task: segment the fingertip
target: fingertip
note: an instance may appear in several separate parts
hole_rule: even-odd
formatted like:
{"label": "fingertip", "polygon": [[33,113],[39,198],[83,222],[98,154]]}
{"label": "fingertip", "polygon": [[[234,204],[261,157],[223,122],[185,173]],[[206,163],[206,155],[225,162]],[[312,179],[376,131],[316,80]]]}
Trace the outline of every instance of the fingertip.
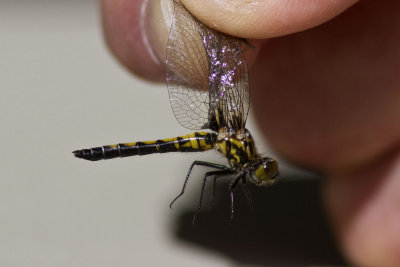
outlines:
{"label": "fingertip", "polygon": [[103,0],[101,5],[104,36],[106,43],[119,62],[136,75],[142,78],[154,81],[162,81],[164,78],[164,66],[159,62],[157,57],[152,54],[153,51],[148,47],[148,43],[143,32],[144,23],[143,18],[146,11],[146,3],[149,1],[137,0]]}
{"label": "fingertip", "polygon": [[261,39],[275,37],[305,30],[316,26],[331,19],[344,11],[359,0],[338,0],[334,1],[328,0],[254,0],[250,1],[246,0],[235,1],[227,0],[181,0],[188,10],[193,14],[201,21],[210,27],[222,32],[235,36],[244,38]]}
{"label": "fingertip", "polygon": [[381,158],[379,161],[373,162],[359,171],[344,175],[337,175],[329,180],[326,185],[325,195],[328,211],[332,220],[332,223],[344,253],[357,266],[399,266],[400,262],[400,215],[399,211],[400,203],[400,197],[399,193],[400,187],[400,151]]}
{"label": "fingertip", "polygon": [[[271,0],[245,1],[207,0],[201,1],[181,0],[192,13],[209,26],[228,34],[245,38],[253,38],[257,39],[271,37],[286,34],[315,26],[338,14],[356,2],[356,0],[339,0],[335,1],[323,0]],[[109,48],[120,62],[129,70],[142,78],[158,81],[164,80],[164,68],[165,48],[168,36],[169,24],[166,14],[172,14],[171,10],[165,12],[165,7],[159,8],[163,5],[169,1],[127,0],[102,0],[102,17],[105,39]]]}
{"label": "fingertip", "polygon": [[[134,74],[145,79],[155,81],[165,81],[165,65],[166,49],[170,27],[172,22],[173,8],[173,0],[103,0],[101,5],[102,9],[102,20],[105,40],[109,48],[119,62]],[[253,62],[256,56],[258,49],[246,49],[245,54],[250,65]],[[261,47],[261,41],[255,40],[248,41],[257,48]]]}

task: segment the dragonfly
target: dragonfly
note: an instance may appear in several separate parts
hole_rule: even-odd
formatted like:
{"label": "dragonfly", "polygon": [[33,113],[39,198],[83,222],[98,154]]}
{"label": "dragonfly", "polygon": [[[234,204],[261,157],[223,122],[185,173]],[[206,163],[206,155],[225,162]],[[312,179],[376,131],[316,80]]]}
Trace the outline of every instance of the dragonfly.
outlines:
{"label": "dragonfly", "polygon": [[204,176],[198,211],[200,210],[206,183],[209,178],[213,176],[214,184],[217,177],[232,176],[230,187],[231,212],[233,216],[233,210],[234,191],[238,184],[242,185],[249,199],[247,180],[259,186],[268,186],[275,183],[279,175],[277,160],[271,157],[263,157],[256,149],[254,141],[250,133],[245,127],[250,104],[249,97],[249,79],[247,62],[243,53],[246,43],[241,39],[220,33],[204,25],[191,15],[187,9],[178,0],[174,0],[174,11],[166,51],[166,79],[170,103],[176,119],[181,125],[196,132],[182,136],[158,140],[116,144],[73,151],[75,157],[93,161],[156,153],[179,152],[200,152],[214,149],[224,156],[228,160],[228,165],[202,161],[194,161],[191,165],[186,176],[183,187],[179,195],[171,202],[170,207],[184,194],[189,179],[195,166],[201,166],[211,168]]}

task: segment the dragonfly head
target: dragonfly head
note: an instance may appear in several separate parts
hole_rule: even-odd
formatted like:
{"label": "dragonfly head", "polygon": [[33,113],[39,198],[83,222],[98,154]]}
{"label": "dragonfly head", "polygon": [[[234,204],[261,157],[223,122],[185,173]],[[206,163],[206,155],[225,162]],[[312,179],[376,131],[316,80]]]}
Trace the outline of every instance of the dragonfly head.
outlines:
{"label": "dragonfly head", "polygon": [[249,176],[251,181],[260,186],[266,186],[274,184],[279,177],[278,166],[278,164],[276,160],[272,158],[264,157],[259,161],[255,164],[253,166],[251,172]]}

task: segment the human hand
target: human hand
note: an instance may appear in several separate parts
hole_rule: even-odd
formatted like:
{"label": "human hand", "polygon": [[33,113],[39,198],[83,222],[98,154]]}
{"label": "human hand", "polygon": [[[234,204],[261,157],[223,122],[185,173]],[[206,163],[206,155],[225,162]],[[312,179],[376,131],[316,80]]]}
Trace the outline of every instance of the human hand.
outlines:
{"label": "human hand", "polygon": [[[255,57],[250,73],[253,111],[262,130],[273,148],[284,157],[295,163],[325,172],[329,177],[325,187],[326,206],[344,252],[354,264],[364,266],[400,266],[400,48],[400,2],[395,0],[379,1],[365,0],[353,6],[356,0],[316,1],[273,0],[245,1],[203,0],[182,0],[189,10],[204,23],[223,32],[247,38],[256,39],[284,36],[255,43],[259,52]],[[153,46],[149,52],[142,29],[159,28],[140,15],[143,0],[103,0],[103,15],[106,40],[117,57],[129,70],[146,79],[160,81],[164,80],[163,57],[165,36],[153,42],[162,32],[150,38]]]}

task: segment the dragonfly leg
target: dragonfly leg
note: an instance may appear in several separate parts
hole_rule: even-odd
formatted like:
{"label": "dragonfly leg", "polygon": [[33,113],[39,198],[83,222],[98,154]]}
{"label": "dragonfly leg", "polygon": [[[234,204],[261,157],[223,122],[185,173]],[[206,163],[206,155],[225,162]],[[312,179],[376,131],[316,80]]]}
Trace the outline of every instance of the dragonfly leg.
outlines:
{"label": "dragonfly leg", "polygon": [[[212,202],[215,197],[216,195],[216,184],[217,178],[221,177],[217,175],[214,175],[213,180],[212,195]],[[230,173],[232,174],[235,172]]]}
{"label": "dragonfly leg", "polygon": [[242,181],[242,185],[244,180],[244,184],[245,182],[245,174],[242,174],[240,175],[234,179],[233,183],[230,186],[230,191],[231,209],[231,220],[233,220],[234,216],[234,189],[235,191],[237,184],[238,186],[239,181]]}
{"label": "dragonfly leg", "polygon": [[246,40],[248,39],[241,38],[241,40],[246,46],[251,48],[255,50],[256,50],[256,47],[251,44]]}
{"label": "dragonfly leg", "polygon": [[215,198],[216,194],[216,181],[218,176],[214,176],[213,179],[213,183],[212,196],[212,200]]}
{"label": "dragonfly leg", "polygon": [[195,224],[197,217],[197,216],[201,209],[204,195],[205,188],[207,180],[208,177],[213,176],[214,176],[214,184],[216,179],[217,178],[223,176],[230,175],[228,174],[233,174],[235,171],[225,166],[224,165],[225,169],[221,170],[207,172],[204,177],[202,186],[200,198],[196,213],[195,214],[193,218],[193,224]]}
{"label": "dragonfly leg", "polygon": [[254,201],[252,197],[251,193],[247,185],[247,181],[245,177],[246,176],[243,176],[242,181],[242,188],[248,201],[251,211],[254,211]]}
{"label": "dragonfly leg", "polygon": [[201,161],[194,161],[191,165],[188,172],[183,185],[181,192],[170,204],[170,207],[171,209],[173,205],[176,201],[178,199],[184,194],[187,184],[191,174],[192,170],[194,166],[201,166],[213,168],[221,170],[232,170],[224,165]]}

